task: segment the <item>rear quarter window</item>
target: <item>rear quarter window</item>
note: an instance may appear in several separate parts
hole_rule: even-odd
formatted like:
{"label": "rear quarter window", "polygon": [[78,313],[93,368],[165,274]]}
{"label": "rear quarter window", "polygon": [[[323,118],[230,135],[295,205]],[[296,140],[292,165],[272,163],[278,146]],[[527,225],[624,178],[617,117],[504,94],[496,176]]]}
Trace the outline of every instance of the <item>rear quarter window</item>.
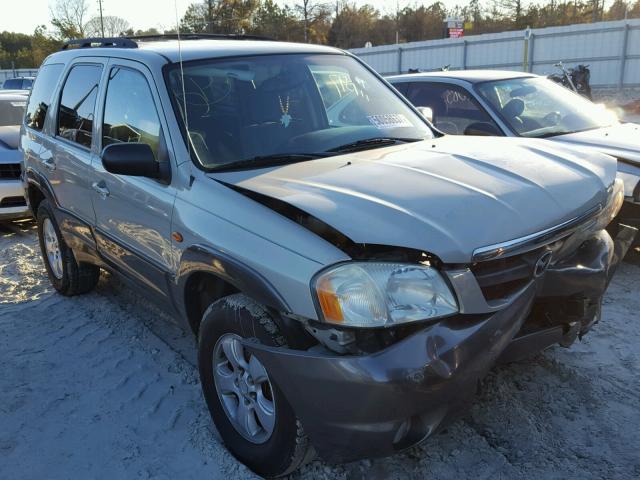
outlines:
{"label": "rear quarter window", "polygon": [[79,64],[72,67],[67,77],[61,93],[58,114],[58,128],[57,133],[60,137],[87,148],[91,147],[93,131],[93,124],[95,113],[95,107],[102,70],[102,66],[97,64]]}
{"label": "rear quarter window", "polygon": [[43,129],[46,116],[54,91],[62,73],[64,64],[49,64],[41,67],[37,75],[27,106],[25,120],[26,127],[39,131]]}

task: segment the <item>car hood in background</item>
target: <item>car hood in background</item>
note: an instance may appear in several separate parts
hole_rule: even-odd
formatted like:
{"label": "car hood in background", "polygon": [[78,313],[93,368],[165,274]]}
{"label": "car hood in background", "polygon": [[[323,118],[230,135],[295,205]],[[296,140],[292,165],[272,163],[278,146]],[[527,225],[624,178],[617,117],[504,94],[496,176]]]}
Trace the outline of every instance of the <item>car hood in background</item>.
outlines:
{"label": "car hood in background", "polygon": [[631,123],[625,123],[608,127],[552,137],[551,140],[585,148],[594,151],[602,152],[618,158],[618,177],[624,181],[625,187],[625,196],[629,197],[633,196],[640,181],[640,125]]}
{"label": "car hood in background", "polygon": [[20,126],[0,126],[0,148],[10,149],[17,150],[18,148],[20,136]]}
{"label": "car hood in background", "polygon": [[322,220],[358,243],[387,245],[417,249],[434,254],[447,263],[468,263],[475,249],[532,234],[574,218],[606,201],[605,188],[615,180],[616,164],[613,158],[600,154],[587,154],[538,140],[446,136],[438,139],[371,150],[284,166],[253,170],[210,174],[217,180],[284,201]]}
{"label": "car hood in background", "polygon": [[20,126],[0,126],[0,163],[21,163],[22,159],[22,154],[18,150]]}
{"label": "car hood in background", "polygon": [[600,151],[624,160],[639,167],[640,167],[640,125],[631,123],[625,123],[607,127],[570,134],[561,135],[550,138],[552,140],[579,146],[594,147]]}

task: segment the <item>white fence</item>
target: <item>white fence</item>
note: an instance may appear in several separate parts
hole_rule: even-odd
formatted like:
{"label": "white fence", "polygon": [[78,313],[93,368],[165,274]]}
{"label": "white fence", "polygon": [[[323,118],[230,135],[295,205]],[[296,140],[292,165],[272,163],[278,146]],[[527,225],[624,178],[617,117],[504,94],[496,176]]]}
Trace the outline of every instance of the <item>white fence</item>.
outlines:
{"label": "white fence", "polygon": [[6,79],[15,77],[28,76],[35,76],[38,70],[37,67],[33,69],[10,69],[0,70],[0,85],[2,85]]}
{"label": "white fence", "polygon": [[524,70],[541,74],[553,73],[555,63],[562,61],[568,66],[579,64],[589,64],[591,71],[591,83],[593,87],[608,88],[640,87],[640,19],[533,29],[527,46],[525,30],[472,36],[461,39],[441,39],[350,50],[382,74],[406,73],[410,69],[419,69],[423,71],[433,71],[447,65],[452,69],[489,69]]}

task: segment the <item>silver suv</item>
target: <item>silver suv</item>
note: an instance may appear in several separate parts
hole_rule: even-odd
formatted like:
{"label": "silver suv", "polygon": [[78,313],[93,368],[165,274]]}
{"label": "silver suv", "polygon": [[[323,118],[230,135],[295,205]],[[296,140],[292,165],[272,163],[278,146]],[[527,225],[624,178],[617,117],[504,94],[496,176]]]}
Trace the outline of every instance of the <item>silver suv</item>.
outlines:
{"label": "silver suv", "polygon": [[613,157],[578,152],[539,140],[443,137],[409,103],[359,59],[334,48],[235,38],[99,39],[77,41],[44,61],[29,101],[21,139],[26,195],[37,219],[41,250],[50,281],[63,296],[84,293],[96,286],[101,268],[119,274],[172,311],[197,336],[202,390],[215,424],[230,452],[262,476],[278,476],[292,471],[317,453],[331,462],[391,454],[416,444],[447,424],[473,397],[479,382],[496,361],[512,361],[557,343],[567,346],[599,320],[602,296],[618,262],[636,233],[632,228],[622,228],[615,243],[604,229],[620,208],[623,196]]}

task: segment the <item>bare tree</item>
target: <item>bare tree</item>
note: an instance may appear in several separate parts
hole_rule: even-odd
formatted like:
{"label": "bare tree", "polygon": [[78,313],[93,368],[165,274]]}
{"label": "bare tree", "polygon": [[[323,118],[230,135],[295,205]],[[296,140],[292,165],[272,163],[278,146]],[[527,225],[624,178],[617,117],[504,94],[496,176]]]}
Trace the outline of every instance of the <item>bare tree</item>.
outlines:
{"label": "bare tree", "polygon": [[60,37],[69,39],[74,38],[81,38],[85,36],[85,25],[89,10],[89,5],[87,0],[56,0],[54,6],[49,10],[52,18],[51,22]]}
{"label": "bare tree", "polygon": [[[103,19],[104,31],[104,35],[108,37],[114,37],[119,36],[130,30],[131,26],[125,19],[117,16],[104,16]],[[102,27],[100,17],[97,16],[90,19],[85,26],[85,33],[89,36],[102,36]]]}
{"label": "bare tree", "polygon": [[[302,16],[304,29],[304,41],[308,43],[309,39],[310,26],[320,17],[324,16],[333,9],[326,3],[313,0],[302,0],[295,5],[295,9]],[[336,10],[338,7],[336,4]]]}

